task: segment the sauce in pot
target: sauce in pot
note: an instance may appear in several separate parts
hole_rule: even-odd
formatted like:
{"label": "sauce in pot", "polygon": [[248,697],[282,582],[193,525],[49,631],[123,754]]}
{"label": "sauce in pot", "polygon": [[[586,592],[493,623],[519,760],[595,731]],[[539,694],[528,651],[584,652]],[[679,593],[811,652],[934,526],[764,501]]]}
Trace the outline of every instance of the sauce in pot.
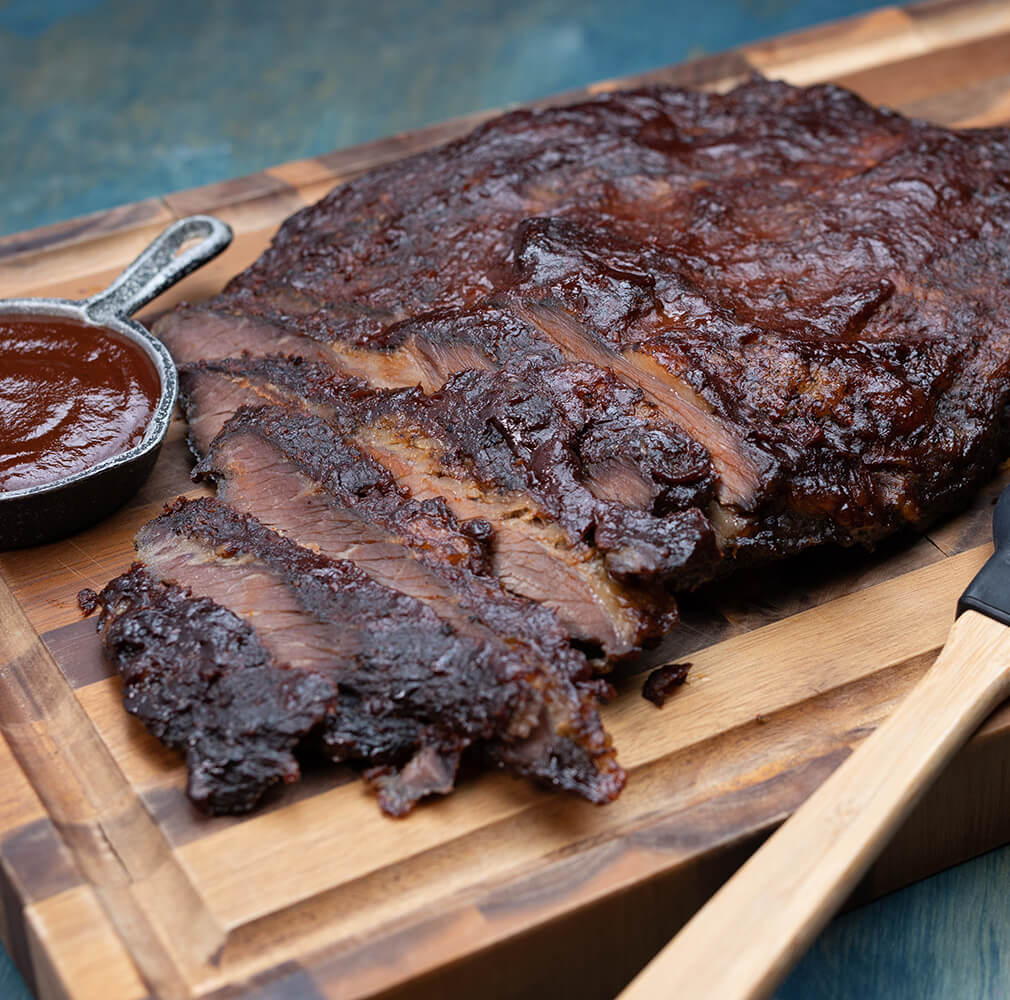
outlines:
{"label": "sauce in pot", "polygon": [[112,331],[57,317],[0,315],[0,492],[45,484],[91,467],[105,459],[127,451],[141,442],[162,391],[157,369],[141,348]]}

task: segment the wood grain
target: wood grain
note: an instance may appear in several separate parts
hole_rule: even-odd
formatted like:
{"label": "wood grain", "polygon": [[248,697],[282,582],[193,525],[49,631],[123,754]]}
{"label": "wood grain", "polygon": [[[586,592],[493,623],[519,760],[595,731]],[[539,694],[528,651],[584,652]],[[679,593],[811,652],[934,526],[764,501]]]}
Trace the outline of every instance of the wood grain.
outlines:
{"label": "wood grain", "polygon": [[906,11],[888,7],[839,24],[831,24],[747,47],[743,50],[749,62],[765,75],[799,85],[805,85],[835,78],[872,67],[892,64],[897,61],[926,52],[930,49]]}
{"label": "wood grain", "polygon": [[[939,658],[891,716],[827,779],[621,994],[622,1000],[655,1000],[670,996],[716,996],[726,1000],[763,1000],[771,994],[848,895],[932,781],[954,753],[1010,691],[1010,627],[969,610],[955,622]],[[726,952],[726,940],[736,943],[730,954]]]}
{"label": "wood grain", "polygon": [[121,939],[116,933],[94,891],[88,887],[81,886],[29,906],[26,911],[30,951],[34,973],[33,992],[40,996],[103,996],[137,1000],[151,995]]}
{"label": "wood grain", "polygon": [[[105,523],[60,544],[0,555],[0,932],[35,991],[46,997],[226,996],[301,997],[547,996],[560,974],[578,996],[612,997],[773,828],[803,801],[892,710],[942,646],[956,597],[987,553],[992,499],[1010,472],[980,493],[970,510],[918,538],[895,539],[876,553],[819,553],[703,590],[684,600],[683,623],[659,650],[628,669],[605,716],[631,780],[620,801],[604,809],[546,793],[499,773],[468,778],[453,796],[420,809],[404,824],[385,819],[350,771],[321,768],[247,818],[206,819],[184,797],[184,767],[122,710],[119,690],[73,597],[83,586],[100,587],[133,561],[132,534],[170,498],[204,491],[190,482],[184,426],[175,421],[152,478],[137,497]],[[725,90],[754,69],[799,81],[839,78],[866,96],[945,123],[992,124],[1010,121],[1010,67],[1003,61],[1010,20],[1005,2],[971,1],[879,10],[863,17],[539,102],[556,103],[636,83],[663,82]],[[233,224],[237,239],[227,253],[155,303],[147,318],[179,301],[204,299],[263,251],[281,220],[343,179],[462,134],[487,116],[482,114],[0,241],[0,294],[83,296],[105,285],[165,224],[191,211],[213,212]],[[1010,840],[1010,712],[1000,711],[971,740],[856,892],[863,899]],[[691,680],[661,712],[639,697],[642,671],[665,656],[692,660]],[[582,942],[606,939],[613,947],[587,949]]]}
{"label": "wood grain", "polygon": [[137,957],[148,979],[163,995],[186,995],[179,967],[208,960],[223,934],[210,918],[164,838],[117,765],[41,640],[37,636],[8,587],[0,583],[0,618],[5,625],[0,644],[0,725],[19,767],[33,787],[84,877],[95,891],[131,954]]}

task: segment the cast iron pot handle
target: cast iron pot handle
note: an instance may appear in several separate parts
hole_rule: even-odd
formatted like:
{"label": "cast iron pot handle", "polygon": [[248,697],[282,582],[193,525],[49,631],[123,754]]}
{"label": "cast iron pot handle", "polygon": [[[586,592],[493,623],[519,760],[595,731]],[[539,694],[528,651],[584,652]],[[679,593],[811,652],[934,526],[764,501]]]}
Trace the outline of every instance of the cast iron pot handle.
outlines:
{"label": "cast iron pot handle", "polygon": [[[99,326],[111,319],[128,317],[207,261],[218,255],[230,244],[233,234],[229,225],[213,217],[198,215],[178,220],[157,237],[123,272],[111,285],[83,302],[87,317]],[[192,239],[202,237],[201,242],[179,254],[180,247]]]}

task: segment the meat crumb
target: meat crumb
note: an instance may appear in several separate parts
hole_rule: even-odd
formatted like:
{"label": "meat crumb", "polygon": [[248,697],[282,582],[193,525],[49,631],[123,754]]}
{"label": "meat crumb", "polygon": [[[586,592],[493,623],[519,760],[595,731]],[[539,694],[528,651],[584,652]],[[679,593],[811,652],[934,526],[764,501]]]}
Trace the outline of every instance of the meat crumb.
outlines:
{"label": "meat crumb", "polygon": [[670,695],[686,681],[688,673],[693,664],[689,662],[664,665],[651,672],[643,685],[642,692],[643,697],[652,702],[658,707],[662,708]]}
{"label": "meat crumb", "polygon": [[86,617],[95,611],[99,604],[98,595],[92,588],[85,588],[77,593],[76,597],[77,603],[82,613],[82,615]]}

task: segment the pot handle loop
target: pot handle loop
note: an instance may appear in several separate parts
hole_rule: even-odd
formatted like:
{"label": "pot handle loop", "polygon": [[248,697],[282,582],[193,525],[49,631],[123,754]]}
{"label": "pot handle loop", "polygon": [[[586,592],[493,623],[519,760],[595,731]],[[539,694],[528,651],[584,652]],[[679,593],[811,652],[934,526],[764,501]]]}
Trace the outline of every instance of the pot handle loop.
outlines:
{"label": "pot handle loop", "polygon": [[[177,221],[157,237],[119,276],[111,285],[81,303],[89,319],[99,325],[113,319],[127,318],[204,263],[218,255],[230,244],[233,234],[230,226],[214,217],[195,215]],[[180,248],[195,237],[202,241],[180,253]]]}

